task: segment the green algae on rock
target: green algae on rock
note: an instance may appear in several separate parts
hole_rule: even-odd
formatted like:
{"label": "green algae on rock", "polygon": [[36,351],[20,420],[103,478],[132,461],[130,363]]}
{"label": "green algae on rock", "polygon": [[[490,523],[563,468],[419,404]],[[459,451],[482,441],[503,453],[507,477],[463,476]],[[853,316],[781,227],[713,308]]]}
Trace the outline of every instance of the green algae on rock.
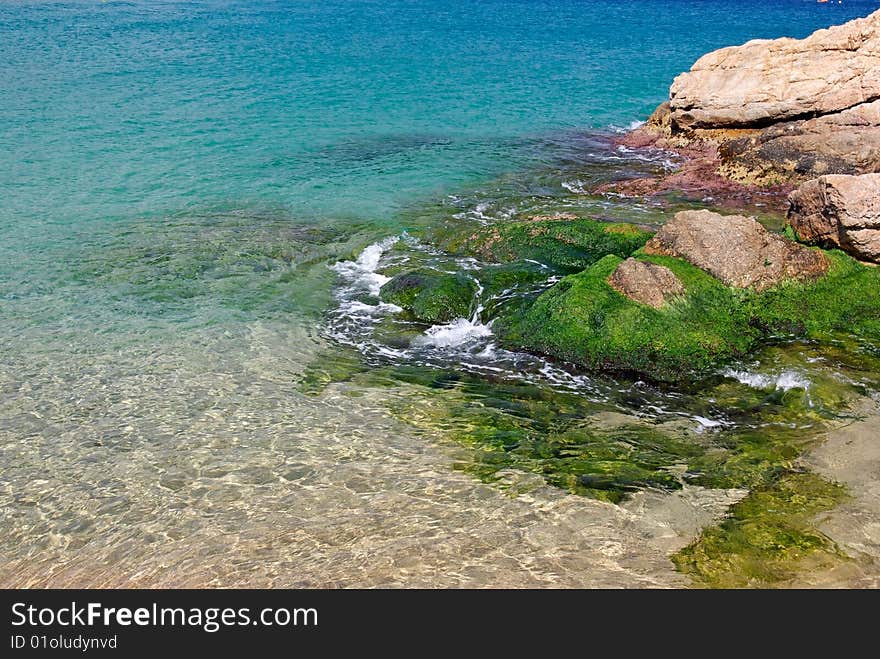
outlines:
{"label": "green algae on rock", "polygon": [[461,273],[454,274],[444,273],[427,269],[407,271],[397,275],[383,285],[380,291],[380,298],[385,302],[397,305],[409,312],[416,319],[425,323],[445,323],[457,318],[470,316],[478,286],[475,280]]}
{"label": "green algae on rock", "polygon": [[[755,561],[747,585],[773,585],[809,562],[843,561],[832,543],[813,530],[810,506],[780,508],[776,517],[748,508],[754,497],[758,508],[784,502],[804,503],[790,490],[814,492],[823,511],[844,495],[838,488],[825,498],[821,479],[810,489],[798,461],[818,439],[826,421],[843,413],[860,380],[839,357],[876,345],[880,270],[869,268],[840,253],[811,250],[827,261],[827,273],[817,278],[786,280],[763,289],[730,286],[681,257],[635,250],[628,258],[667,269],[681,286],[653,307],[615,291],[610,278],[626,258],[612,253],[568,276],[553,259],[492,258],[444,245],[446,252],[400,243],[401,254],[389,259],[384,274],[399,276],[422,270],[450,278],[456,270],[480,291],[481,317],[505,347],[545,354],[597,371],[633,373],[650,382],[641,384],[611,379],[598,398],[533,382],[521,382],[498,365],[489,377],[467,373],[452,365],[428,366],[414,350],[411,363],[392,363],[355,374],[343,391],[377,383],[388,386],[387,405],[393,416],[454,447],[456,468],[513,494],[544,485],[617,504],[640,490],[695,492],[692,488],[752,492],[731,519],[708,530],[676,559],[677,567],[704,585],[728,585],[721,564]],[[766,355],[777,353],[765,387],[751,365],[740,363],[724,372],[718,367],[753,353],[766,368]],[[388,315],[390,336],[401,330],[422,332],[412,313]],[[604,423],[621,409],[650,409],[654,412]],[[407,339],[396,345],[377,331],[382,321],[371,326],[383,346],[408,347]],[[740,537],[744,534],[764,552],[754,556]],[[780,385],[779,377],[793,368],[797,376]],[[678,384],[676,388],[651,386],[650,381]]]}
{"label": "green algae on rock", "polygon": [[[649,387],[625,393],[609,382],[608,402],[596,402],[575,392],[558,391],[543,385],[500,380],[492,381],[452,370],[398,364],[343,374],[353,388],[380,386],[388,390],[387,403],[394,416],[426,432],[439,434],[470,450],[467,457],[458,461],[458,468],[491,483],[513,470],[541,476],[544,482],[570,492],[617,503],[636,490],[651,488],[669,491],[688,485],[723,489],[764,487],[795,468],[798,459],[815,441],[824,423],[846,410],[850,398],[858,393],[855,385],[817,374],[811,383],[787,390],[761,391],[730,378],[693,393],[682,393],[680,403],[693,415],[726,419],[726,425],[702,433],[696,420],[653,419],[619,415],[620,405],[641,409],[658,403],[665,394]],[[796,358],[802,348],[779,346],[771,353]]]}
{"label": "green algae on rock", "polygon": [[610,254],[625,258],[644,245],[652,234],[631,224],[606,222],[569,216],[552,217],[540,216],[531,220],[512,221],[474,228],[455,229],[436,236],[439,248],[451,253],[476,257],[489,262],[504,263],[523,260],[537,261],[563,273],[577,272]]}
{"label": "green algae on rock", "polygon": [[813,282],[788,281],[753,300],[751,314],[754,322],[769,333],[827,339],[840,332],[875,341],[880,340],[880,269],[865,265],[839,251],[824,252],[831,265],[827,275]]}
{"label": "green algae on rock", "polygon": [[546,280],[550,274],[547,267],[540,264],[528,261],[516,261],[516,262],[496,264],[492,263],[487,264],[474,274],[485,288],[487,296],[501,295],[508,291],[521,291]]}
{"label": "green algae on rock", "polygon": [[[589,422],[597,411],[595,406],[576,395],[549,391],[542,387],[502,383],[485,383],[472,378],[457,378],[443,387],[430,382],[426,389],[411,389],[405,395],[389,398],[390,408],[395,416],[422,429],[453,438],[457,444],[469,450],[457,461],[456,468],[493,484],[512,471],[539,475],[544,482],[572,493],[615,503],[619,502],[632,492],[647,488],[678,490],[683,484],[677,473],[704,450],[700,445],[633,419],[624,425],[608,428],[593,427]],[[444,388],[442,397],[429,391]],[[412,373],[398,375],[411,381]]]}
{"label": "green algae on rock", "polygon": [[657,309],[638,303],[617,292],[607,281],[622,260],[610,255],[580,273],[568,276],[540,295],[531,306],[501,317],[494,327],[504,342],[511,347],[535,351],[591,369],[633,373],[656,381],[681,382],[706,377],[730,359],[746,355],[762,341],[799,338],[827,339],[836,333],[846,332],[871,340],[880,339],[880,272],[836,251],[825,254],[830,264],[828,274],[814,281],[787,281],[762,293],[728,287],[698,268],[677,258],[636,253],[635,257],[668,267],[684,285],[686,294]]}
{"label": "green algae on rock", "polygon": [[650,261],[669,268],[683,284],[687,294],[658,309],[635,302],[618,292],[607,282],[622,260],[612,254],[582,272],[566,277],[538,297],[531,307],[498,320],[495,330],[507,345],[540,352],[590,369],[637,373],[660,381],[676,381],[707,374],[720,363],[730,358],[746,354],[758,339],[758,332],[750,326],[747,310],[740,300],[745,294],[727,287],[699,269],[678,259],[667,257],[650,257]]}
{"label": "green algae on rock", "polygon": [[[800,396],[770,396],[747,413],[753,426],[698,434],[674,424],[645,422],[600,410],[575,394],[549,391],[542,387],[483,382],[460,377],[439,396],[424,390],[391,404],[396,417],[427,430],[433,430],[470,449],[470,455],[459,460],[456,468],[505,489],[513,474],[538,474],[547,483],[569,492],[618,504],[639,489],[679,490],[683,485],[751,490],[751,494],[732,508],[729,518],[704,530],[699,538],[672,558],[679,570],[692,576],[697,584],[713,587],[767,586],[782,582],[803,568],[804,563],[827,566],[847,559],[831,541],[814,528],[814,517],[846,499],[846,489],[799,469],[798,460],[819,438],[823,425],[810,423],[815,405],[821,407],[822,400],[806,401]],[[721,388],[738,388],[743,396],[757,395],[751,387],[727,382],[705,391],[700,400],[715,401]],[[848,386],[839,383],[835,390],[827,392],[843,410]],[[736,408],[724,408],[726,417],[736,414]],[[693,398],[688,404],[700,409],[699,401]]]}

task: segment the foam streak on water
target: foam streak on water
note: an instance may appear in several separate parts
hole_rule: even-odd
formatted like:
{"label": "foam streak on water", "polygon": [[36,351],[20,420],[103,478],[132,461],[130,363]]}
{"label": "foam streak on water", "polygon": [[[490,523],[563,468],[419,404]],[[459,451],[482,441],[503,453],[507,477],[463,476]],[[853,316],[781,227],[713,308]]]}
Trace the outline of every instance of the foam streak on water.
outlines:
{"label": "foam streak on water", "polygon": [[[377,297],[381,288],[390,278],[376,272],[383,253],[397,242],[398,237],[389,237],[378,243],[373,244],[364,249],[355,261],[341,261],[331,266],[349,285],[355,291],[363,290]],[[357,308],[363,310],[367,305],[360,304]]]}
{"label": "foam streak on water", "polygon": [[793,389],[801,389],[808,390],[811,382],[801,373],[790,370],[786,370],[779,373],[765,373],[736,369],[727,369],[722,372],[727,377],[735,379],[744,384],[759,389],[763,389],[787,391]]}

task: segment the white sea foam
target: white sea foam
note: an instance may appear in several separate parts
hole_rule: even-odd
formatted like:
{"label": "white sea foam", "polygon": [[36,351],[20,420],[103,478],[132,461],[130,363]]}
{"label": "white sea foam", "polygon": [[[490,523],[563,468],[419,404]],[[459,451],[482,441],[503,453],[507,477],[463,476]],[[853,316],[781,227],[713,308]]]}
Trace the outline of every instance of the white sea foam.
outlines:
{"label": "white sea foam", "polygon": [[696,429],[696,433],[701,433],[707,430],[711,430],[722,427],[724,425],[722,422],[704,417],[699,415],[695,415],[690,417],[697,421],[698,425]]}
{"label": "white sea foam", "polygon": [[474,342],[492,335],[491,327],[476,321],[463,318],[458,318],[450,323],[443,325],[435,325],[426,330],[423,336],[419,337],[414,341],[414,345],[431,346],[442,348],[451,348]]}
{"label": "white sea foam", "polygon": [[758,373],[746,370],[728,369],[723,372],[724,376],[735,379],[744,384],[756,389],[769,390],[779,390],[786,391],[798,388],[808,390],[811,382],[801,374],[792,370],[786,370],[776,374]]}
{"label": "white sea foam", "polygon": [[381,288],[390,278],[376,272],[383,254],[399,240],[398,236],[393,236],[371,245],[364,249],[355,261],[341,261],[336,263],[331,267],[352,285],[356,287],[366,289],[373,295],[378,295]]}
{"label": "white sea foam", "polygon": [[511,218],[518,212],[516,207],[493,209],[491,202],[479,202],[474,207],[452,215],[456,219],[467,219],[474,220],[484,225],[492,224],[500,220],[506,220]]}
{"label": "white sea foam", "polygon": [[[658,149],[637,149],[628,147],[625,145],[617,145],[617,151],[623,155],[624,159],[630,159],[637,160],[648,163],[658,164],[668,171],[675,170],[679,166],[675,159],[675,155],[671,152]],[[613,160],[613,157],[608,158]]]}
{"label": "white sea foam", "polygon": [[579,180],[575,180],[573,181],[565,181],[561,182],[561,186],[565,189],[573,194],[581,195],[582,194],[586,194],[585,183]]}
{"label": "white sea foam", "polygon": [[644,125],[646,122],[642,120],[633,120],[624,127],[614,124],[610,124],[609,127],[610,130],[615,133],[622,134],[627,133],[636,129]]}
{"label": "white sea foam", "polygon": [[379,313],[398,313],[404,309],[394,304],[381,302],[375,305],[371,305],[357,300],[352,300],[340,304],[339,311],[344,315],[351,317],[362,317],[373,316]]}

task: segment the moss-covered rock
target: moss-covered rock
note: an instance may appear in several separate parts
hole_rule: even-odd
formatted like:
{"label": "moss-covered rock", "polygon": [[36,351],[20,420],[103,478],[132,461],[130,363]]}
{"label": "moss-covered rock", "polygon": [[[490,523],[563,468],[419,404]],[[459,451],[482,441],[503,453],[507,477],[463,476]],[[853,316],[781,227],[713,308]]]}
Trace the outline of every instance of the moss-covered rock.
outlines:
{"label": "moss-covered rock", "polygon": [[754,322],[767,333],[819,339],[826,339],[837,333],[845,333],[874,341],[880,340],[880,268],[867,266],[838,250],[824,253],[830,263],[828,275],[814,282],[789,281],[752,299],[750,312]]}
{"label": "moss-covered rock", "polygon": [[408,271],[397,275],[383,285],[380,291],[380,297],[385,302],[397,305],[409,312],[415,319],[425,323],[444,323],[460,317],[469,317],[473,307],[478,286],[475,280],[463,274],[449,274],[427,269]]}
{"label": "moss-covered rock", "polygon": [[747,309],[742,300],[744,293],[730,289],[696,267],[678,259],[667,257],[650,257],[656,262],[669,268],[684,285],[687,294],[658,309],[633,301],[612,288],[607,279],[622,261],[618,256],[608,256],[582,272],[566,277],[537,298],[531,307],[498,320],[496,331],[508,345],[539,352],[589,368],[636,373],[661,381],[675,381],[706,373],[723,360],[747,353],[758,337],[760,332],[749,325]]}
{"label": "moss-covered rock", "polygon": [[512,263],[494,264],[487,264],[475,274],[485,289],[488,296],[501,295],[507,292],[519,292],[530,289],[536,284],[546,281],[551,274],[548,268],[537,263],[526,261],[517,261]]}
{"label": "moss-covered rock", "polygon": [[573,273],[587,267],[607,255],[612,254],[625,258],[644,245],[652,234],[631,224],[602,222],[588,219],[543,219],[516,221],[456,231],[437,237],[438,246],[450,253],[477,257],[484,261],[504,263],[522,260],[535,260],[561,273]]}
{"label": "moss-covered rock", "polygon": [[607,281],[622,260],[616,256],[607,256],[586,270],[566,277],[536,298],[534,303],[500,318],[494,328],[508,346],[543,353],[590,369],[631,372],[656,381],[680,382],[705,376],[729,359],[747,354],[762,340],[785,338],[826,339],[842,331],[871,340],[880,340],[880,269],[867,267],[840,252],[827,253],[830,266],[827,276],[813,282],[789,281],[762,293],[730,288],[697,267],[676,258],[636,253],[636,257],[668,267],[684,285],[685,294],[656,310],[619,294]]}

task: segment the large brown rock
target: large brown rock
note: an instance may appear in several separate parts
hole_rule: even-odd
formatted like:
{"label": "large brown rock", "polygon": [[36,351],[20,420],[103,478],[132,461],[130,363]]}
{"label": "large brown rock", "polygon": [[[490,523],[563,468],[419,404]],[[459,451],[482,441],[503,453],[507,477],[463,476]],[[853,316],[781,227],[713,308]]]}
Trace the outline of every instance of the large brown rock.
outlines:
{"label": "large brown rock", "polygon": [[629,298],[657,309],[661,308],[670,298],[684,294],[685,290],[682,284],[673,272],[664,266],[631,258],[628,258],[621,263],[608,279],[608,283],[617,291]]}
{"label": "large brown rock", "polygon": [[737,215],[725,216],[705,210],[695,211],[682,211],[660,229],[644,248],[645,253],[679,257],[704,270],[729,286],[763,291],[789,279],[807,280],[817,278],[826,272],[829,264],[821,252],[807,248],[783,237],[769,232],[753,218]]}
{"label": "large brown rock", "polygon": [[682,128],[705,128],[758,127],[772,123],[836,113],[880,98],[880,10],[867,17],[816,32],[802,40],[787,38],[751,41],[743,45],[716,50],[700,58],[689,71],[678,76],[670,88],[671,121]]}
{"label": "large brown rock", "polygon": [[829,175],[804,183],[789,196],[790,207],[788,214],[788,221],[802,240],[827,247],[838,247],[860,259],[880,263],[880,174],[866,174],[861,176]]}

